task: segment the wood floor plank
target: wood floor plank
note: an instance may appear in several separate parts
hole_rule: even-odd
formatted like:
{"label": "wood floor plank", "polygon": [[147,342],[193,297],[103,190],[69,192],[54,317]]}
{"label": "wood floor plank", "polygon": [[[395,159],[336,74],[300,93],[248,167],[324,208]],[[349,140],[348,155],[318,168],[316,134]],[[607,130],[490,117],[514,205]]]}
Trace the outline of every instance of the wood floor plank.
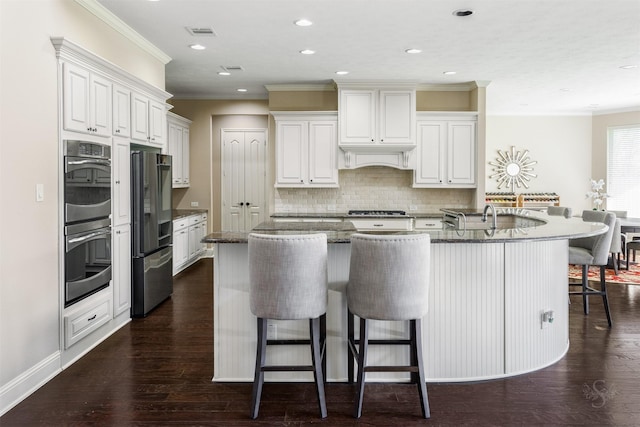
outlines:
{"label": "wood floor plank", "polygon": [[265,384],[258,420],[250,420],[251,383],[212,383],[212,333],[213,329],[212,290],[213,264],[211,260],[202,260],[174,278],[174,296],[143,319],[134,320],[0,418],[0,426],[83,426],[88,425],[141,426],[306,426],[312,424],[331,426],[418,426],[422,425],[527,426],[638,426],[640,422],[640,286],[626,285],[609,285],[614,328],[608,329],[601,301],[592,297],[590,314],[584,317],[580,297],[573,297],[570,309],[570,349],[567,356],[552,366],[537,372],[501,380],[462,384],[427,384],[432,419],[422,420],[416,387],[408,384],[366,384],[362,418],[354,421],[352,414],[355,389],[353,385],[328,383],[326,389],[328,419],[320,420],[313,383]]}

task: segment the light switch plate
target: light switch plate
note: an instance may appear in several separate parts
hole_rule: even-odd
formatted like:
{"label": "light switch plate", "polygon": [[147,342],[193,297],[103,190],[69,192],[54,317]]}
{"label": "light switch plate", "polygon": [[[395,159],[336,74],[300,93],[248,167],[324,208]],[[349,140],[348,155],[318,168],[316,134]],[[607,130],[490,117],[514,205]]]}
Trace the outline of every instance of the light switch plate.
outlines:
{"label": "light switch plate", "polygon": [[44,185],[42,184],[36,184],[36,202],[43,202],[44,200]]}
{"label": "light switch plate", "polygon": [[199,206],[199,202],[195,201],[192,201],[191,203],[191,207],[197,207]]}

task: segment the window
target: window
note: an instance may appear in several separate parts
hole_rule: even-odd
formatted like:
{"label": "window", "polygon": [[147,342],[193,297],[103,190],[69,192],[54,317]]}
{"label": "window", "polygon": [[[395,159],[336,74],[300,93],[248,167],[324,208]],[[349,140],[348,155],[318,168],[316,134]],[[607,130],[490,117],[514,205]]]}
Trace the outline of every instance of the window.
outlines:
{"label": "window", "polygon": [[607,187],[607,193],[611,196],[607,201],[607,208],[611,210],[626,210],[629,217],[640,217],[640,125],[631,125],[629,126],[613,127],[608,129]]}

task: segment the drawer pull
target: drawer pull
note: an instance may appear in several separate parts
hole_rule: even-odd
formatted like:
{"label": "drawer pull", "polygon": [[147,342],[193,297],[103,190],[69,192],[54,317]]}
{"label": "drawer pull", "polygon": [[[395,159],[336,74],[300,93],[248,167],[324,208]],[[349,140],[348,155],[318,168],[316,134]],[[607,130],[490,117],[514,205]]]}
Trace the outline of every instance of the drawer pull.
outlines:
{"label": "drawer pull", "polygon": [[382,227],[385,225],[383,224],[373,224],[374,227]]}
{"label": "drawer pull", "polygon": [[95,313],[93,316],[88,319],[87,320],[87,321],[91,321],[95,319],[97,316]]}

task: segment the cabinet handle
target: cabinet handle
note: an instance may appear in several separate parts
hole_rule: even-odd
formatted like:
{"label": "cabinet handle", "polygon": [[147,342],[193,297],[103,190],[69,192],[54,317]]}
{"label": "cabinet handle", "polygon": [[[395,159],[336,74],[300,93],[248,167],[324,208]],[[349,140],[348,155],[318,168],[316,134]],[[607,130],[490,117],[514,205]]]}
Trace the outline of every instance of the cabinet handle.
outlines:
{"label": "cabinet handle", "polygon": [[313,179],[310,179],[310,182],[313,182]]}
{"label": "cabinet handle", "polygon": [[374,142],[374,139],[372,137],[371,142]]}
{"label": "cabinet handle", "polygon": [[246,206],[249,206],[251,204],[248,202],[246,202]]}
{"label": "cabinet handle", "polygon": [[241,202],[240,201],[239,206],[243,206],[244,204],[245,203]]}
{"label": "cabinet handle", "polygon": [[93,128],[89,127],[88,126],[87,131],[92,131],[92,129]]}
{"label": "cabinet handle", "polygon": [[96,319],[97,315],[95,313],[93,316],[87,319],[87,321],[91,321],[95,319]]}
{"label": "cabinet handle", "polygon": [[117,128],[116,133],[120,133],[120,130],[118,129]]}
{"label": "cabinet handle", "polygon": [[384,142],[384,139],[379,140],[382,142]]}

